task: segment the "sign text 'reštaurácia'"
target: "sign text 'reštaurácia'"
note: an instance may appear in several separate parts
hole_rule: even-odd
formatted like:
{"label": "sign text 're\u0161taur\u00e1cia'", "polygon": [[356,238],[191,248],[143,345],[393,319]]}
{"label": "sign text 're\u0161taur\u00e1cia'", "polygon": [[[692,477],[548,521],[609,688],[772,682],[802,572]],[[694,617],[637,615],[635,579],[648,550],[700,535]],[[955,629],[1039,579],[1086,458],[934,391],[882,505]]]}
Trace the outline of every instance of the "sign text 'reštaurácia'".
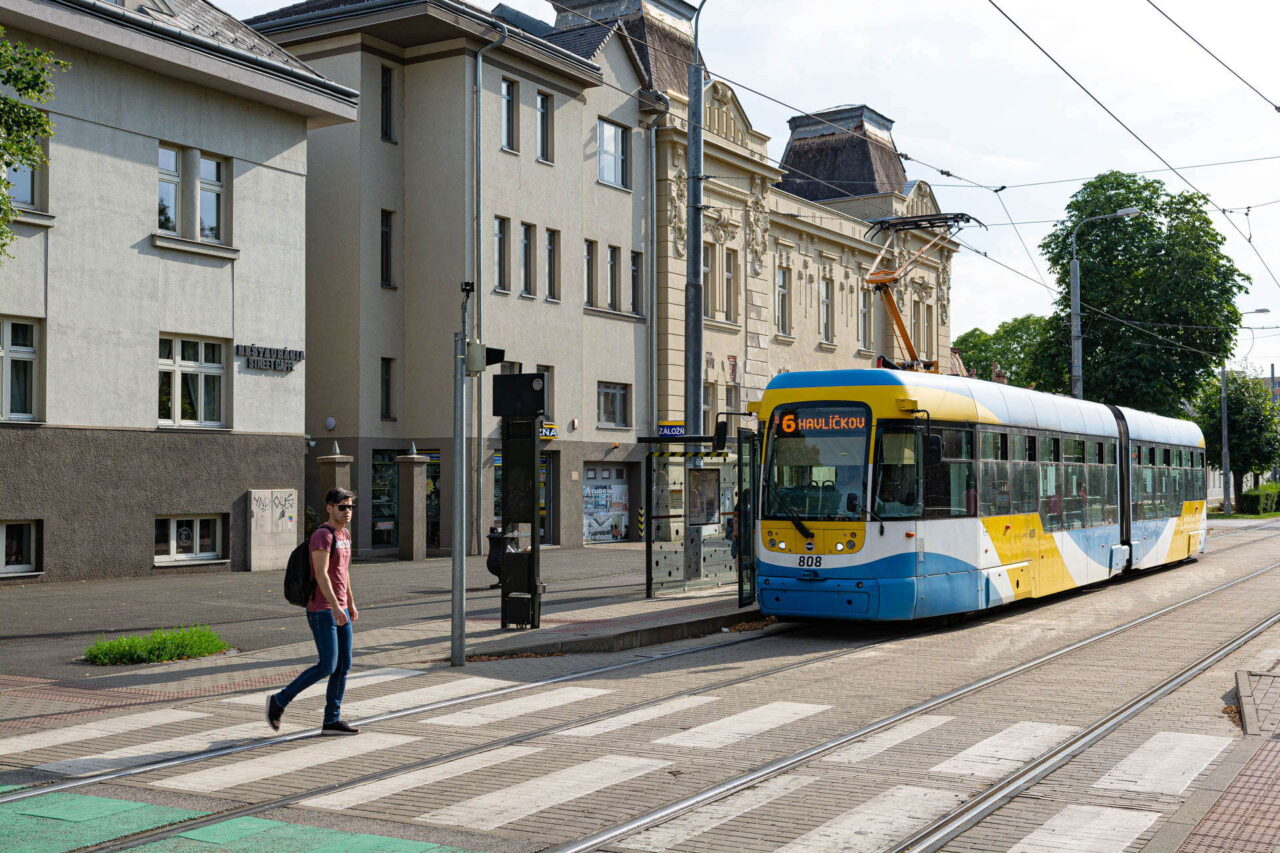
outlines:
{"label": "sign text 're\u0161taur\u00e1cia'", "polygon": [[235,345],[235,355],[245,358],[245,369],[270,370],[284,372],[289,372],[293,370],[298,362],[302,361],[304,357],[304,351],[282,348],[263,347],[255,345]]}

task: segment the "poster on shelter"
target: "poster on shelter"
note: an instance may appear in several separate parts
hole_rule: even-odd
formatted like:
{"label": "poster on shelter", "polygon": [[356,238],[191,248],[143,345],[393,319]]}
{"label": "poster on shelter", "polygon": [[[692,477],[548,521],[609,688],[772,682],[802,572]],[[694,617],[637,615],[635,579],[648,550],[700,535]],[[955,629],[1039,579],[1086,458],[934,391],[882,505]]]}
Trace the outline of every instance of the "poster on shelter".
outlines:
{"label": "poster on shelter", "polygon": [[592,485],[584,486],[584,539],[588,542],[604,542],[623,541],[627,538],[628,514],[628,485],[624,484]]}
{"label": "poster on shelter", "polygon": [[686,505],[686,522],[690,525],[710,525],[719,523],[720,470],[716,468],[687,468],[686,473],[689,498]]}

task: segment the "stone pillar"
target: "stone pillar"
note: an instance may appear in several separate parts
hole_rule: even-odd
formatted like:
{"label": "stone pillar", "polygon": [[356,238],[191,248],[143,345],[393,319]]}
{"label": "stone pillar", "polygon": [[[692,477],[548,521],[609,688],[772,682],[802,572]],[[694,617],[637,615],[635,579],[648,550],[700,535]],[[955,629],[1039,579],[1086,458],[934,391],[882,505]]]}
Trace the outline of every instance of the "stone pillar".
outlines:
{"label": "stone pillar", "polygon": [[416,445],[411,443],[408,454],[396,457],[399,480],[399,557],[403,560],[420,560],[426,557],[426,467],[428,457],[417,454]]}
{"label": "stone pillar", "polygon": [[351,472],[353,457],[342,454],[336,440],[330,455],[318,457],[321,506],[317,508],[324,522],[325,518],[323,502],[326,494],[332,489],[337,488],[351,490],[352,476]]}

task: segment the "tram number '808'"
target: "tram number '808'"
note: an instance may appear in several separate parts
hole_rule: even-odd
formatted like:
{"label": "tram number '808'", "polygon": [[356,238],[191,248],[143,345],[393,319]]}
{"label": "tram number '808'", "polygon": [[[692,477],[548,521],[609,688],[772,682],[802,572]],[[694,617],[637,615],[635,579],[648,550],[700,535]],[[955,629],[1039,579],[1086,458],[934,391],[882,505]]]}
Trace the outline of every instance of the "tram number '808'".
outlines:
{"label": "tram number '808'", "polygon": [[802,568],[818,568],[822,566],[822,557],[818,556],[800,555],[798,558],[798,566]]}

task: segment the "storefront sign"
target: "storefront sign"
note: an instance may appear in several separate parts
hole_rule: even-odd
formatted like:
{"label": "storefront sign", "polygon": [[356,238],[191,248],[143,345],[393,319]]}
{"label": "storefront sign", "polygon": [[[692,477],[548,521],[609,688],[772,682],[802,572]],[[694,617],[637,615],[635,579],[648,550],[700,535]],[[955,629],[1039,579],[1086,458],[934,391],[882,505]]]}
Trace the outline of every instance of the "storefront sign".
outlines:
{"label": "storefront sign", "polygon": [[683,437],[685,434],[685,426],[684,421],[660,421],[658,425],[658,433],[659,437]]}
{"label": "storefront sign", "polygon": [[268,370],[280,372],[289,372],[293,371],[297,363],[304,359],[304,351],[281,348],[262,347],[255,345],[235,345],[235,355],[245,357],[245,369]]}
{"label": "storefront sign", "polygon": [[557,424],[553,423],[545,422],[540,426],[539,435],[540,439],[557,439],[560,435]]}

